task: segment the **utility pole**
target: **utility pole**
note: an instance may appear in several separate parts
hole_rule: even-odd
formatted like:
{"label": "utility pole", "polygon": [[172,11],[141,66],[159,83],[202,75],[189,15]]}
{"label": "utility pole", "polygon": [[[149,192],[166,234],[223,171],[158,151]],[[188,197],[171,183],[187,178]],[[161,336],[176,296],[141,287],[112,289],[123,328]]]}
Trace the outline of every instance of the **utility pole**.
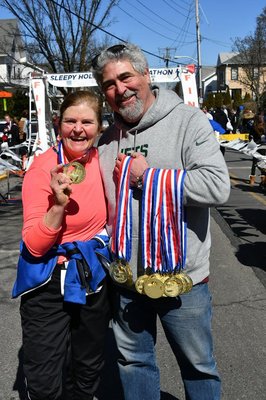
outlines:
{"label": "utility pole", "polygon": [[166,66],[167,69],[169,65],[169,60],[171,60],[170,50],[171,52],[171,50],[176,51],[176,48],[172,48],[166,47],[167,48],[159,49],[160,50],[158,51],[163,50],[163,56]]}
{"label": "utility pole", "polygon": [[197,44],[197,51],[198,69],[197,73],[198,83],[198,88],[199,102],[201,105],[203,93],[202,92],[202,74],[201,55],[201,43],[200,28],[199,9],[199,4],[198,0],[195,0],[196,20],[196,24]]}

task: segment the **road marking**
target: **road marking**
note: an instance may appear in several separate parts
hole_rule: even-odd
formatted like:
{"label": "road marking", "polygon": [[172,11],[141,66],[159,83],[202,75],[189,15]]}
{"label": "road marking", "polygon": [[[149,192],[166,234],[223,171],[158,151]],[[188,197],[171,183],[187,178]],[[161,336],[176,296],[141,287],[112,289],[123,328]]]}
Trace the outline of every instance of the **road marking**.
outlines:
{"label": "road marking", "polygon": [[[247,192],[247,194],[253,197],[262,204],[266,206],[266,199],[265,199],[261,196],[265,196],[264,195],[251,192]],[[230,177],[231,182],[234,186],[235,185],[240,183],[234,179],[238,179],[238,177],[234,175],[231,174]]]}
{"label": "road marking", "polygon": [[228,170],[243,169],[249,169],[250,171],[251,167],[252,166],[244,166],[240,167],[228,167]]}
{"label": "road marking", "polygon": [[[0,253],[1,254],[18,254],[21,252],[18,250],[2,250],[1,248]],[[19,247],[19,244],[18,245]]]}

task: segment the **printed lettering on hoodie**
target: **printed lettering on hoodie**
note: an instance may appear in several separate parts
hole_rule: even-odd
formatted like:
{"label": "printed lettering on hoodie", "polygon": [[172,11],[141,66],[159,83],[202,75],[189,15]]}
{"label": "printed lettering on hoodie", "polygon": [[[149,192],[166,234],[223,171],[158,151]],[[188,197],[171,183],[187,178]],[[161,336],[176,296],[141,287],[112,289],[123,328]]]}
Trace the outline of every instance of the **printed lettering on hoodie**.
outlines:
{"label": "printed lettering on hoodie", "polygon": [[148,153],[148,144],[144,144],[144,145],[134,147],[130,147],[124,148],[120,150],[121,152],[122,153],[128,156],[132,154],[134,152],[139,152],[145,157],[147,157]]}

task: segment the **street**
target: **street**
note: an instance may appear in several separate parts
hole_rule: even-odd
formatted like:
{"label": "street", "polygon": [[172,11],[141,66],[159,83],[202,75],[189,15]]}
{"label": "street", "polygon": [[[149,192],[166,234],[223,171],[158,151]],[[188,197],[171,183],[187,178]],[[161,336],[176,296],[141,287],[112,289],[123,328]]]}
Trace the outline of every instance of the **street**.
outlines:
{"label": "street", "polygon": [[[261,400],[265,397],[266,387],[265,371],[266,355],[265,339],[266,317],[266,195],[261,192],[258,184],[260,180],[258,170],[255,185],[251,187],[248,183],[251,166],[251,158],[235,151],[226,150],[225,155],[231,179],[231,194],[227,203],[211,211],[212,244],[210,285],[213,297],[213,322],[214,350],[222,380],[223,400]],[[0,400],[22,400],[24,391],[23,378],[21,367],[21,333],[19,311],[19,299],[11,300],[10,295],[15,276],[22,221],[22,211],[21,202],[0,204],[0,231],[1,236],[0,259],[0,302],[1,324],[0,328],[1,340],[0,349],[1,353],[0,366]],[[184,393],[178,367],[167,343],[160,325],[158,327],[157,355],[161,373],[162,400],[185,400]],[[97,395],[97,400],[123,400],[117,369],[115,363],[116,351],[111,329],[110,327],[107,344],[107,359],[100,389]],[[11,185],[10,199],[19,197],[22,178],[11,179],[16,185]],[[0,193],[5,192],[6,182],[0,180]]]}

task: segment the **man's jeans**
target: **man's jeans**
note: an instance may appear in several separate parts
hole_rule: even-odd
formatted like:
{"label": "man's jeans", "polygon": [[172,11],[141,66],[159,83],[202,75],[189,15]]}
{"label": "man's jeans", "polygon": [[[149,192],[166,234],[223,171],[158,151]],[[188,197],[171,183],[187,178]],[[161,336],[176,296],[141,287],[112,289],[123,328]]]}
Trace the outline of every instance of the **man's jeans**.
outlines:
{"label": "man's jeans", "polygon": [[176,298],[163,298],[154,300],[142,295],[121,289],[114,289],[114,314],[113,329],[120,354],[118,362],[125,400],[160,400],[160,381],[159,370],[156,363],[155,349],[156,337],[156,320],[158,315],[161,321],[165,334],[179,365],[186,393],[186,400],[220,400],[221,383],[213,355],[213,346],[211,330],[211,298],[207,283],[195,285],[191,292]]}

